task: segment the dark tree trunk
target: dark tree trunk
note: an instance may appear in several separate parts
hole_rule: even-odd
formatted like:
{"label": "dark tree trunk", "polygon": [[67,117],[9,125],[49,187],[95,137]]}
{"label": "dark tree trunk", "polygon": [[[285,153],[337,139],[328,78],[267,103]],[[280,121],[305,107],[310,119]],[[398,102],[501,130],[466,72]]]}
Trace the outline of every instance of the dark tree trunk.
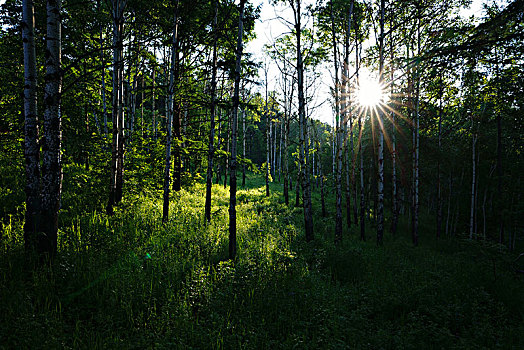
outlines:
{"label": "dark tree trunk", "polygon": [[[178,51],[178,1],[177,1],[174,18],[174,27],[172,37],[172,49],[170,73],[169,77],[168,96],[168,108],[166,112],[167,116],[166,155],[165,161],[164,180],[163,205],[163,211],[162,222],[165,223],[169,220],[169,208],[170,186],[171,151],[172,145],[172,134],[173,118],[175,113],[179,114],[179,107],[175,112],[175,85],[177,81],[176,72],[177,67],[176,67]],[[175,150],[175,171],[174,180],[180,182],[180,165],[179,152]],[[176,176],[176,165],[177,155],[178,157],[178,179]],[[179,122],[178,124],[178,133],[180,133]],[[178,116],[176,120],[180,120]]]}
{"label": "dark tree trunk", "polygon": [[42,202],[41,229],[42,235],[38,236],[37,249],[40,255],[52,257],[56,254],[57,248],[58,219],[61,197],[61,186],[62,180],[60,151],[61,147],[61,123],[60,108],[62,76],[61,65],[61,0],[48,0],[47,5],[46,65],[44,104],[44,122],[43,127],[44,135],[42,147],[43,154],[42,173]]}
{"label": "dark tree trunk", "polygon": [[111,169],[110,190],[108,204],[106,210],[109,215],[113,214],[113,206],[122,200],[123,178],[123,156],[124,150],[123,129],[124,125],[123,106],[123,40],[122,36],[123,28],[123,15],[126,4],[126,0],[112,0],[113,32],[113,105],[112,111],[113,129]]}
{"label": "dark tree trunk", "polygon": [[215,5],[215,14],[213,22],[213,54],[212,71],[211,90],[210,125],[210,129],[208,145],[208,159],[206,183],[205,215],[206,220],[210,223],[211,217],[211,206],[213,170],[214,147],[215,129],[215,116],[216,94],[217,57],[217,39],[218,31],[217,27],[218,5],[218,0],[215,0],[214,7]]}
{"label": "dark tree trunk", "polygon": [[231,126],[231,149],[230,172],[230,194],[229,217],[229,258],[233,260],[236,256],[237,247],[236,238],[237,231],[236,222],[236,202],[237,180],[236,176],[237,158],[237,118],[239,103],[239,93],[241,69],[241,62],[243,47],[242,41],[243,37],[243,25],[244,9],[246,0],[240,0],[238,32],[236,52],[236,57],[235,80],[234,87],[233,106]]}
{"label": "dark tree trunk", "polygon": [[40,178],[41,174],[40,167],[39,136],[37,104],[37,79],[36,56],[34,33],[34,5],[32,0],[23,0],[23,17],[22,21],[24,64],[24,116],[25,120],[24,127],[24,148],[26,183],[25,189],[26,197],[26,205],[24,229],[24,238],[25,248],[27,252],[33,252],[36,247],[36,239],[37,235],[40,230],[40,224],[39,217],[41,209],[40,184]]}

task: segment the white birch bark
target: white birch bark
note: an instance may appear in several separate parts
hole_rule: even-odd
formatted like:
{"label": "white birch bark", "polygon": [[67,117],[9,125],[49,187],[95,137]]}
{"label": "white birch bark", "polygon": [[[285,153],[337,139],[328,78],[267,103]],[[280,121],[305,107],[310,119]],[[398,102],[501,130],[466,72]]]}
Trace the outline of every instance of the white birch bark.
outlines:
{"label": "white birch bark", "polygon": [[26,251],[31,252],[36,248],[35,243],[37,233],[40,229],[39,217],[41,208],[40,187],[40,178],[41,177],[39,144],[38,142],[39,136],[37,102],[37,80],[36,55],[34,33],[35,26],[34,9],[34,5],[32,0],[23,0],[22,26],[24,61],[24,145],[25,166],[26,184],[25,188],[26,198],[26,207],[24,227],[24,240]]}
{"label": "white birch bark", "polygon": [[[384,225],[384,133],[383,108],[379,106],[377,115],[379,127],[378,129],[379,135],[378,146],[378,191],[377,224],[377,244],[381,245],[383,241]],[[384,49],[384,22],[385,0],[381,0],[380,11],[380,26],[379,49],[379,79],[381,86],[383,83],[383,71],[384,59],[383,55]]]}
{"label": "white birch bark", "polygon": [[61,0],[47,0],[47,7],[46,63],[46,74],[45,78],[43,139],[42,150],[43,155],[42,172],[42,212],[41,221],[43,234],[38,237],[38,250],[40,254],[55,256],[57,249],[58,218],[61,196],[61,181],[62,177],[61,168],[61,120],[60,109],[62,74],[61,67]]}
{"label": "white birch bark", "polygon": [[174,110],[175,75],[176,63],[176,58],[178,46],[178,1],[177,1],[175,10],[174,21],[174,27],[172,37],[171,62],[169,78],[168,96],[167,121],[166,150],[163,191],[163,213],[162,220],[164,223],[168,221],[169,217],[169,206],[170,184],[171,153],[172,143],[172,130]]}

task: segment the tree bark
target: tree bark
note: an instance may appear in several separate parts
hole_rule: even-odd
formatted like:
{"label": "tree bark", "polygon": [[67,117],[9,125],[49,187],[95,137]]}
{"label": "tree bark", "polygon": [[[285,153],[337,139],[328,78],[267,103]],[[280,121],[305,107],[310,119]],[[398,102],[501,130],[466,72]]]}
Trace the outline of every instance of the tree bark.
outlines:
{"label": "tree bark", "polygon": [[123,136],[123,127],[124,123],[123,108],[123,45],[122,37],[123,25],[123,15],[126,4],[126,0],[112,0],[113,34],[113,102],[112,111],[113,129],[111,170],[109,198],[106,210],[109,215],[113,215],[113,206],[121,201],[122,197],[123,177],[123,147],[124,143]]}
{"label": "tree bark", "polygon": [[[352,213],[351,208],[351,190],[354,189],[354,169],[353,146],[353,118],[351,108],[350,92],[351,90],[349,78],[350,54],[350,45],[351,23],[353,15],[354,0],[351,0],[347,20],[347,29],[345,37],[345,48],[344,71],[344,79],[342,85],[345,91],[346,100],[344,108],[345,112],[344,129],[345,149],[347,154],[345,158],[346,168],[346,206],[347,226],[350,230],[352,221],[351,218]],[[349,141],[347,138],[347,126],[349,122]],[[356,206],[352,209],[355,211],[355,223],[357,223],[356,216]],[[356,205],[356,191],[355,190],[353,196],[355,200]],[[350,162],[351,164],[351,171],[350,168]]]}
{"label": "tree bark", "polygon": [[441,140],[442,118],[442,96],[443,92],[442,81],[440,83],[439,112],[438,123],[438,141],[437,164],[437,226],[436,231],[437,239],[440,238],[442,229],[442,200],[441,177]]}
{"label": "tree bark", "polygon": [[301,1],[297,0],[296,7],[293,0],[293,6],[295,21],[295,30],[297,50],[297,72],[299,111],[299,140],[300,144],[299,159],[302,175],[301,179],[302,181],[303,199],[305,230],[306,241],[311,241],[314,237],[310,182],[309,169],[307,165],[307,161],[309,150],[307,135],[307,124],[305,111],[304,84],[304,66],[301,45]]}
{"label": "tree bark", "polygon": [[210,223],[211,217],[211,206],[213,170],[214,147],[215,129],[215,112],[216,98],[217,54],[217,50],[218,30],[217,26],[218,8],[218,0],[215,0],[214,4],[215,8],[215,13],[213,21],[213,48],[211,90],[210,123],[210,129],[208,145],[208,159],[206,183],[205,215],[206,220]]}
{"label": "tree bark", "polygon": [[24,148],[26,183],[25,189],[26,197],[26,206],[24,228],[24,238],[25,248],[28,253],[33,252],[36,247],[36,239],[37,235],[40,230],[40,222],[39,218],[41,209],[40,184],[41,169],[40,168],[40,152],[38,140],[39,136],[37,102],[37,79],[36,56],[34,33],[35,24],[34,11],[34,5],[32,0],[23,0],[23,7],[22,31],[23,35],[24,67],[24,116],[25,120],[24,127]]}
{"label": "tree bark", "polygon": [[[397,230],[399,211],[398,195],[397,180],[396,165],[397,159],[396,136],[397,127],[396,122],[396,115],[395,111],[391,111],[392,137],[392,147],[391,151],[392,163],[392,225],[391,230],[393,235],[396,235]],[[393,90],[394,92],[394,59],[393,38],[390,41],[390,58],[391,70],[390,74],[391,86],[391,97],[392,107],[394,108],[395,103]]]}
{"label": "tree bark", "polygon": [[[474,223],[475,209],[476,185],[476,156],[475,151],[476,147],[477,135],[474,133],[472,133],[472,176],[471,195],[470,212],[469,235],[469,239],[473,239],[473,235],[476,235]],[[473,117],[471,122],[473,123]],[[473,124],[472,128],[473,130]]]}
{"label": "tree bark", "polygon": [[[378,189],[377,228],[377,244],[381,246],[383,242],[384,226],[384,131],[383,110],[381,106],[379,106],[377,114],[379,126],[379,137],[378,160]],[[383,76],[384,56],[384,22],[385,0],[381,0],[380,11],[380,25],[379,48],[379,82],[382,87],[384,80]]]}
{"label": "tree bark", "polygon": [[[175,104],[174,99],[176,76],[176,68],[178,49],[178,0],[175,6],[174,25],[172,36],[171,65],[170,69],[168,93],[168,108],[166,112],[167,116],[166,154],[164,175],[163,210],[162,222],[165,223],[169,220],[169,208],[170,186],[171,151],[172,143],[172,129],[174,113],[175,113],[174,106]],[[178,176],[181,174],[178,171]]]}
{"label": "tree bark", "polygon": [[246,114],[245,107],[243,107],[242,110],[242,146],[243,144],[242,150],[242,154],[244,161],[243,165],[242,166],[242,187],[245,188],[246,184],[246,166],[245,162],[246,156],[246,119],[247,115]]}
{"label": "tree bark", "polygon": [[335,244],[339,244],[342,240],[342,137],[341,133],[342,129],[342,122],[340,116],[340,111],[338,87],[339,87],[338,68],[337,42],[334,22],[334,18],[332,6],[332,1],[331,4],[330,10],[333,52],[333,57],[335,81],[334,92],[335,96],[335,117],[336,139],[336,172],[335,177],[336,199],[335,231],[334,235],[335,239]]}
{"label": "tree bark", "polygon": [[233,103],[231,130],[231,149],[230,172],[230,194],[229,217],[229,258],[233,260],[236,256],[237,247],[236,240],[236,236],[237,232],[236,227],[236,200],[237,180],[236,176],[237,158],[237,118],[239,103],[239,93],[241,70],[241,62],[243,47],[243,25],[244,9],[246,0],[240,0],[240,4],[237,45],[236,50],[236,60],[235,77]]}
{"label": "tree bark", "polygon": [[42,255],[55,256],[57,249],[58,215],[61,198],[61,183],[62,176],[60,151],[61,147],[61,118],[60,111],[62,78],[61,63],[61,0],[47,0],[47,7],[46,65],[44,104],[44,122],[43,127],[44,135],[42,147],[43,154],[42,173],[42,212],[41,219],[42,235],[38,236],[37,251]]}

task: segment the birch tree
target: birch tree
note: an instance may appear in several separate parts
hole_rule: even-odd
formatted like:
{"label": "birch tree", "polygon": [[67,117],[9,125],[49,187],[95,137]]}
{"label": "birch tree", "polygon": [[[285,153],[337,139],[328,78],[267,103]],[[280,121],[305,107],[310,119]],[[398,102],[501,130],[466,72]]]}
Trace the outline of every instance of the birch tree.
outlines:
{"label": "birch tree", "polygon": [[236,202],[237,180],[236,176],[237,160],[237,121],[239,102],[239,94],[241,74],[241,62],[243,47],[243,27],[244,9],[246,0],[240,0],[239,18],[238,29],[238,34],[236,50],[236,62],[234,80],[234,87],[233,104],[231,130],[231,157],[229,165],[230,165],[230,193],[229,216],[229,258],[233,260],[236,256],[237,247],[236,240],[237,229],[236,224]]}
{"label": "birch tree", "polygon": [[211,191],[212,187],[213,171],[214,145],[215,131],[215,117],[216,95],[217,63],[217,50],[218,30],[217,26],[218,8],[218,0],[214,1],[215,12],[213,20],[213,42],[212,65],[211,90],[210,95],[211,100],[210,109],[210,125],[207,160],[208,162],[207,167],[206,188],[205,211],[205,218],[209,223],[211,219],[211,199],[212,195]]}
{"label": "birch tree", "polygon": [[46,65],[44,103],[43,142],[42,147],[43,160],[42,165],[42,203],[41,230],[42,234],[38,238],[37,248],[40,254],[54,256],[57,250],[58,218],[58,213],[60,208],[62,176],[61,161],[61,119],[60,110],[62,75],[61,58],[61,0],[47,0]]}
{"label": "birch tree", "polygon": [[41,208],[40,187],[40,158],[39,145],[38,141],[39,137],[37,99],[37,79],[36,56],[34,33],[35,28],[34,5],[32,0],[23,0],[22,23],[23,44],[24,58],[24,116],[25,120],[24,125],[24,148],[26,183],[25,189],[26,199],[26,205],[24,229],[24,237],[25,247],[28,252],[32,251],[36,248],[35,243],[36,236],[40,228],[40,222],[39,217]]}
{"label": "birch tree", "polygon": [[128,0],[112,0],[113,38],[113,106],[112,117],[113,121],[112,142],[112,150],[110,184],[109,198],[106,210],[109,215],[113,214],[113,206],[122,200],[123,180],[124,141],[124,133],[123,82],[123,40],[124,18],[124,11]]}
{"label": "birch tree", "polygon": [[[174,104],[175,106],[174,98],[176,78],[176,58],[178,54],[178,0],[175,5],[174,23],[172,37],[171,63],[169,79],[168,98],[167,123],[166,148],[165,167],[164,174],[163,213],[162,220],[164,223],[168,221],[169,217],[169,205],[170,183],[171,154],[172,140],[172,128],[174,112]],[[178,171],[178,176],[181,174]],[[178,181],[175,178],[174,181]]]}

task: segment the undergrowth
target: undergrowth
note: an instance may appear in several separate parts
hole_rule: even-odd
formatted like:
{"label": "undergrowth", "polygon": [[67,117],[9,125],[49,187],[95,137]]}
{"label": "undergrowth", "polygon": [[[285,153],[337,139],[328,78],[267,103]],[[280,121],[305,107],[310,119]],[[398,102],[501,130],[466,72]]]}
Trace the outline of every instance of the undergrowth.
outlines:
{"label": "undergrowth", "polygon": [[[333,246],[333,215],[323,219],[315,205],[315,240],[309,244],[304,241],[302,208],[287,207],[283,202],[280,185],[272,184],[270,197],[266,197],[262,180],[251,176],[247,188],[238,191],[238,258],[235,262],[227,261],[229,188],[213,185],[212,223],[203,222],[204,184],[196,183],[172,196],[169,223],[161,223],[161,191],[131,192],[110,218],[102,210],[102,193],[87,205],[82,191],[96,193],[102,186],[78,175],[68,177],[79,183],[77,189],[65,195],[59,239],[59,253],[52,267],[35,268],[23,252],[21,216],[13,215],[3,221],[0,266],[0,348],[234,348],[267,349],[284,348],[315,349],[360,348],[524,348],[524,280],[511,268],[512,257],[495,246],[456,238],[437,241],[423,232],[419,248],[410,244],[405,223],[401,223],[398,236],[387,235],[383,246],[358,240],[357,226],[345,231],[342,245]],[[373,236],[373,228],[367,227],[368,236]]]}

